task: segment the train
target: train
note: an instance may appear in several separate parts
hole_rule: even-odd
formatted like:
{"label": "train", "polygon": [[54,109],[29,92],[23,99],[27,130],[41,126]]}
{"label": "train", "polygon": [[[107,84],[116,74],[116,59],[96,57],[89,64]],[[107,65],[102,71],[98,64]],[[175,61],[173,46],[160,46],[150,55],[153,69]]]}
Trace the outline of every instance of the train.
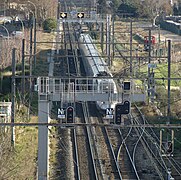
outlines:
{"label": "train", "polygon": [[[149,51],[149,36],[144,36],[144,49],[145,51]],[[151,50],[152,48],[155,44],[156,43],[156,39],[155,36],[151,36],[151,41],[150,46],[151,44]]]}
{"label": "train", "polygon": [[[97,88],[97,92],[100,93],[108,93],[113,94],[111,93],[117,94],[118,93],[117,88],[115,81],[111,78],[106,78],[107,77],[113,77],[113,76],[110,71],[107,64],[103,58],[100,55],[90,35],[89,34],[85,34],[81,33],[79,39],[79,48],[82,55],[83,53],[84,58],[83,59],[83,64],[86,70],[86,75],[92,77],[100,77],[100,79],[98,78],[93,79],[94,88]],[[97,108],[101,111],[99,112],[105,113],[105,112],[107,108],[111,108],[114,109],[117,102],[113,101],[106,101],[104,102],[100,101],[96,101]]]}

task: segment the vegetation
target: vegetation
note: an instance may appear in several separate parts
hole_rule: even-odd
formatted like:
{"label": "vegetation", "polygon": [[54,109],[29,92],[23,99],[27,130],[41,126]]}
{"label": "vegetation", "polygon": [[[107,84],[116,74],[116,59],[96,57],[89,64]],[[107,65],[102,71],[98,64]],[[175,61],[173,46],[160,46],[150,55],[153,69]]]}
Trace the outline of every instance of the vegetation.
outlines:
{"label": "vegetation", "polygon": [[[110,5],[114,11],[115,14],[116,12],[119,16],[124,17],[129,17],[146,18],[150,18],[154,25],[156,20],[157,16],[162,16],[169,15],[173,13],[173,9],[170,3],[170,2],[162,0],[141,0],[143,1],[137,0],[114,0]],[[102,7],[102,11],[106,9],[105,8],[104,0],[99,0],[100,7]]]}
{"label": "vegetation", "polygon": [[[7,133],[5,133],[1,127],[0,130],[0,179],[36,179],[37,163],[38,134],[38,130],[37,127],[15,127],[15,145],[14,149],[11,145],[11,132],[9,127]],[[1,44],[1,54],[0,52],[1,66],[0,97],[1,101],[11,101],[11,83],[12,69],[11,65],[12,57],[12,48],[16,47],[16,75],[21,75],[22,70],[21,59],[21,45],[22,39],[20,38],[18,39],[10,38],[10,40],[2,39]],[[25,99],[23,97],[21,91],[21,79],[17,77],[16,81],[15,110],[15,122],[37,122],[38,120],[37,114],[38,110],[38,101],[37,93],[35,92],[30,93],[30,89],[29,87],[30,83],[29,79],[26,79]],[[47,54],[53,45],[50,43],[46,44],[42,43],[43,44],[37,43],[37,47],[36,62],[37,68],[33,70],[33,75],[47,75],[48,71]],[[40,39],[47,42],[48,41],[52,42],[54,37],[54,33],[42,33],[41,31],[37,31],[37,42]],[[26,54],[29,54],[29,29],[25,28],[25,34]],[[30,57],[26,55],[25,59],[25,74],[29,75],[30,66],[29,65]]]}
{"label": "vegetation", "polygon": [[[20,14],[24,14],[25,17],[27,14],[27,12],[31,12],[33,15],[34,17],[36,14],[37,22],[41,22],[48,18],[52,17],[50,18],[56,17],[57,13],[57,8],[58,0],[31,0],[31,2],[29,2],[25,0],[0,0],[0,12],[1,14],[5,13],[3,11],[5,7],[6,12],[5,10],[6,15],[10,15],[13,16],[20,13]],[[14,2],[13,6],[14,7],[10,6],[10,3]]]}
{"label": "vegetation", "polygon": [[180,16],[181,14],[181,0],[177,0],[177,3],[174,3],[173,10],[173,14],[177,16]]}
{"label": "vegetation", "polygon": [[56,19],[49,18],[47,19],[43,22],[43,30],[47,32],[51,32],[51,31],[56,29],[57,23]]}

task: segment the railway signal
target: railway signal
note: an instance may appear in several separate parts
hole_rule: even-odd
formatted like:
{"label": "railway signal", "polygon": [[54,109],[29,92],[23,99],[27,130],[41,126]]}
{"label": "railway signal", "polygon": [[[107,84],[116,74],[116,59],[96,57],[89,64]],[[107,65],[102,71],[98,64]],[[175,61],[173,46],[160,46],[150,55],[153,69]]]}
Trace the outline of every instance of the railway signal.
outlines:
{"label": "railway signal", "polygon": [[131,88],[131,83],[129,81],[125,81],[123,84],[123,89],[126,90],[130,90]]}
{"label": "railway signal", "polygon": [[61,12],[60,15],[61,18],[63,19],[67,18],[67,13],[65,12]]}
{"label": "railway signal", "polygon": [[130,112],[130,102],[128,101],[124,101],[124,103],[122,107],[122,114],[129,114]]}
{"label": "railway signal", "polygon": [[173,142],[169,141],[168,140],[166,150],[166,154],[172,154],[173,152],[173,148],[172,143]]}
{"label": "railway signal", "polygon": [[115,109],[115,123],[117,124],[121,124],[121,112],[122,104],[116,104]]}
{"label": "railway signal", "polygon": [[[160,151],[162,152],[162,156],[173,156],[174,148],[174,130],[166,129],[166,132],[165,129],[161,129],[160,132]],[[171,134],[171,137],[168,136],[168,133]]]}
{"label": "railway signal", "polygon": [[77,18],[84,18],[84,13],[83,12],[79,12],[78,14],[77,12]]}
{"label": "railway signal", "polygon": [[66,115],[67,123],[73,123],[74,121],[74,108],[72,106],[68,106],[70,107],[67,107],[66,111]]}
{"label": "railway signal", "polygon": [[120,103],[116,104],[115,109],[115,123],[117,124],[121,124],[121,115],[129,114],[130,112],[130,102],[128,101],[126,101],[122,104],[118,104]]}

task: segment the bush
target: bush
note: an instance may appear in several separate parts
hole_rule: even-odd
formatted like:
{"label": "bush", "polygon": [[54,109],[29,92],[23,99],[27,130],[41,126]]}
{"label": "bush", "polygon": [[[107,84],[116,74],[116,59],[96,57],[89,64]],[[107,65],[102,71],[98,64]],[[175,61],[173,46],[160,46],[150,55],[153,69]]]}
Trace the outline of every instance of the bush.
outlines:
{"label": "bush", "polygon": [[51,31],[56,29],[57,24],[56,19],[49,18],[47,19],[43,22],[43,30],[47,32],[51,32]]}

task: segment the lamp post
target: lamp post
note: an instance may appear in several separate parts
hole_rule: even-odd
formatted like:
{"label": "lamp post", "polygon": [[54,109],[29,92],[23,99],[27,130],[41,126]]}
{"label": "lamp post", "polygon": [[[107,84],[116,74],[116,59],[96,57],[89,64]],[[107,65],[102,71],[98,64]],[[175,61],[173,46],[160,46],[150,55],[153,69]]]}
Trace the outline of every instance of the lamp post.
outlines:
{"label": "lamp post", "polygon": [[36,18],[37,14],[37,9],[36,5],[32,2],[28,0],[28,2],[34,6],[35,13],[35,17],[33,18]]}
{"label": "lamp post", "polygon": [[4,3],[4,18],[6,16],[5,5],[5,0]]}
{"label": "lamp post", "polygon": [[8,37],[8,46],[9,44],[9,35],[10,37],[8,29],[4,26],[0,24],[0,26],[4,28],[6,30]]}
{"label": "lamp post", "polygon": [[24,27],[23,22],[18,16],[18,20],[21,22],[23,34],[23,39],[24,37]]}

